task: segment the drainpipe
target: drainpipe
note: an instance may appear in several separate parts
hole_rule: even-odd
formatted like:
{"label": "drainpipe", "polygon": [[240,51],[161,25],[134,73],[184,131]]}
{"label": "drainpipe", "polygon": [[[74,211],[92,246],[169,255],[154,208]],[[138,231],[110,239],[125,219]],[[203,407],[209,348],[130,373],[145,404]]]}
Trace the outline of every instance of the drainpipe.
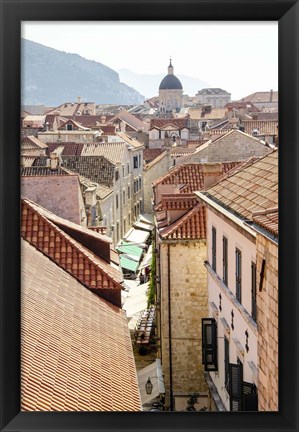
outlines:
{"label": "drainpipe", "polygon": [[170,246],[168,243],[167,247],[168,263],[168,311],[169,331],[169,364],[170,384],[170,408],[172,412],[173,410],[173,392],[172,371],[172,343],[171,336],[172,338],[171,331],[171,296],[170,265]]}

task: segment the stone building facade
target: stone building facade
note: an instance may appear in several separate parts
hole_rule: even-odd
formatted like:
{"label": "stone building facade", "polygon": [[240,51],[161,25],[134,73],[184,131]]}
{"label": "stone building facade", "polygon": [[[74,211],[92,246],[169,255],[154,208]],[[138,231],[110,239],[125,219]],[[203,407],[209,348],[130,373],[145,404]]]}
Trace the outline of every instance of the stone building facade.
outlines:
{"label": "stone building facade", "polygon": [[[279,408],[278,403],[278,212],[277,209],[266,214],[258,215],[254,216],[255,227],[257,231],[256,239],[257,257],[257,274],[262,276],[258,281],[257,294],[257,322],[259,330],[258,339],[258,358],[259,380],[258,386],[259,406],[259,411],[278,411]],[[272,229],[268,228],[272,225]]]}
{"label": "stone building facade", "polygon": [[[206,239],[201,240],[171,241],[161,243],[159,251],[160,257],[161,286],[160,297],[161,320],[159,329],[161,340],[161,355],[166,395],[166,406],[176,410],[186,409],[188,396],[196,391],[200,394],[199,403],[201,407],[207,406],[207,386],[204,379],[203,368],[201,361],[201,320],[207,312],[207,289],[206,270],[204,264],[206,257]],[[172,396],[172,404],[170,399]]]}

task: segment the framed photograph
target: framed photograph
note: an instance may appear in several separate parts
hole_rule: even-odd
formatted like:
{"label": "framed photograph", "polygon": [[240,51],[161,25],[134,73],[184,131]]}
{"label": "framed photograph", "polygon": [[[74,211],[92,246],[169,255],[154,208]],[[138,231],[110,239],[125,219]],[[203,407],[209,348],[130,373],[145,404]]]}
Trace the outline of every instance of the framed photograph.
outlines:
{"label": "framed photograph", "polygon": [[[0,0],[1,8],[1,271],[1,406],[1,431],[140,431],[298,431],[297,407],[298,322],[297,314],[298,262],[298,99],[299,4],[294,0],[183,1],[75,0]],[[35,196],[23,199],[21,188],[32,187],[31,174],[20,173],[20,166],[25,169],[20,143],[29,138],[45,160],[45,169],[54,171],[60,163],[74,202],[82,191],[82,172],[71,173],[79,159],[58,153],[65,136],[75,130],[80,135],[86,155],[90,155],[89,137],[96,147],[104,139],[80,118],[92,115],[105,130],[109,118],[120,135],[129,130],[134,139],[147,139],[147,149],[162,149],[175,173],[165,189],[149,175],[156,210],[156,228],[153,239],[144,227],[146,221],[137,219],[147,201],[140,198],[133,211],[145,237],[133,239],[132,248],[121,256],[126,279],[134,279],[138,266],[132,267],[139,248],[146,263],[138,268],[140,285],[155,281],[154,299],[148,298],[147,310],[134,338],[139,364],[137,373],[121,296],[120,281],[115,271],[109,243],[100,228],[88,230],[100,216],[115,246],[126,248],[129,244],[119,242],[131,224],[131,216],[121,216],[121,225],[114,223],[103,211],[80,213],[69,224],[35,205],[35,197],[49,199],[43,183],[35,187]],[[118,97],[122,92],[124,106],[136,106],[147,98],[147,108],[156,107],[158,120],[135,113],[136,126],[84,101],[78,93],[76,117],[68,116],[67,110],[76,103],[58,98],[48,81],[47,101],[43,103],[29,77],[37,71],[26,66],[26,79],[32,90],[22,88],[21,73],[25,52],[33,65],[35,56],[41,56],[37,67],[56,68],[58,63],[46,63],[51,51],[43,53],[30,36],[52,24],[58,29],[69,22],[81,35],[78,54],[92,59],[93,44],[110,46],[117,59],[114,69],[126,67],[127,52],[133,50],[136,63],[145,61],[139,50],[146,51],[149,64],[139,75],[119,69],[122,84],[111,90]],[[220,163],[205,154],[204,149],[215,141],[219,143],[228,130],[234,133],[249,133],[252,140],[263,142],[261,153],[242,158],[245,175],[239,177],[243,185],[255,172],[256,182],[249,187],[254,190],[273,180],[279,166],[278,202],[274,189],[262,192],[259,203],[269,203],[255,210],[230,181],[239,163],[237,155]],[[179,187],[180,147],[189,148],[184,157],[193,154],[192,141],[203,153],[189,162],[202,164],[203,185],[186,191],[175,200],[181,201],[175,209],[174,225],[169,227],[172,213],[167,213],[172,196]],[[137,144],[133,142],[132,164],[115,164],[101,155],[96,158],[107,178],[104,159],[114,183],[143,167]],[[204,271],[207,279],[208,302],[204,313],[180,325],[181,314],[202,306],[192,287],[194,277],[200,279]],[[149,89],[143,100],[136,82],[158,70],[150,66],[164,59],[166,75],[159,78],[156,90]],[[174,53],[168,52],[167,39],[174,30],[172,38],[188,55],[185,80],[180,78]],[[123,210],[131,195],[137,196],[143,182],[136,174],[131,185],[117,193],[112,205]],[[197,232],[196,254],[184,247],[195,229],[191,220],[202,221],[207,213],[202,246]],[[148,338],[158,340],[157,359],[151,369],[143,366]],[[236,82],[233,97],[227,91],[214,87],[230,67],[228,61],[234,61],[234,70],[225,82]],[[269,102],[261,100],[262,91],[254,99],[244,98],[260,74],[264,88],[268,92]],[[278,89],[270,88],[277,60],[272,56],[271,34],[278,39]],[[202,269],[176,273],[176,260],[197,262],[199,252]],[[23,128],[33,130],[42,117],[45,141],[19,131]],[[208,31],[213,25],[230,28],[226,51],[219,42],[221,31]],[[51,105],[43,116],[26,113],[26,105]],[[93,207],[92,184],[83,185],[82,201]],[[279,130],[280,134],[258,130],[266,116]],[[65,246],[65,264],[56,265],[56,242]],[[176,286],[182,285],[194,303],[184,305]],[[160,309],[154,337],[147,328],[153,320],[155,308]],[[66,95],[73,84],[63,78],[57,84]],[[186,373],[197,383],[198,393],[187,389]],[[193,95],[191,75],[201,79],[194,84],[206,89]],[[55,48],[63,51],[63,34],[57,30]],[[206,62],[211,51],[216,59],[214,70],[209,71]],[[225,110],[225,121],[219,126],[222,115],[208,117],[212,110]],[[180,223],[176,212],[188,205],[192,211],[185,213]],[[141,130],[141,120],[151,125],[149,137]],[[99,233],[103,234],[101,254],[94,242]],[[152,256],[146,255],[148,237],[154,242]],[[188,107],[188,126],[175,126],[185,121],[184,107]],[[153,277],[146,272],[158,266],[163,269]],[[83,229],[78,231],[72,224],[79,216]],[[88,42],[83,36],[87,28],[94,30]],[[113,58],[110,54],[102,63],[112,67]],[[71,335],[67,347],[60,332]],[[97,35],[96,23],[102,23],[105,30]],[[46,162],[46,149],[52,133],[53,139]],[[85,326],[90,329],[90,340],[85,340]],[[205,31],[197,32],[197,23],[203,23]],[[76,299],[67,298],[72,289],[76,291]],[[98,368],[103,368],[103,379],[98,380]],[[233,270],[228,261],[229,253],[234,258]],[[102,91],[103,106],[110,101]],[[81,344],[80,358],[77,354],[76,342]],[[188,357],[189,373],[182,365]],[[278,281],[271,282],[273,267]],[[100,343],[95,339],[98,332],[103,332]],[[202,384],[197,373],[199,369],[205,379]],[[162,373],[161,358],[168,366]],[[160,291],[166,273],[165,292]],[[67,267],[68,258],[72,260],[72,271]],[[243,262],[252,262],[245,272]],[[25,283],[23,267],[29,271]],[[235,117],[242,110],[242,122]],[[60,122],[55,130],[49,123]],[[183,239],[182,250],[178,246],[178,239]],[[90,251],[100,258],[98,264]],[[74,272],[76,283],[69,281]],[[76,69],[76,60],[68,67]],[[105,281],[99,288],[97,279]]]}

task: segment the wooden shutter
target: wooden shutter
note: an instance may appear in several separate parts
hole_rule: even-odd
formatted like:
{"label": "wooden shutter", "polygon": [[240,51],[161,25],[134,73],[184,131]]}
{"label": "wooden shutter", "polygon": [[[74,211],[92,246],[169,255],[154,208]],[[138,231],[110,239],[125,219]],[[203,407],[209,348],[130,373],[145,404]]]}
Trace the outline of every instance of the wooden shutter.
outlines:
{"label": "wooden shutter", "polygon": [[223,237],[223,281],[227,286],[228,280],[228,241],[226,237]]}
{"label": "wooden shutter", "polygon": [[258,396],[256,387],[253,383],[243,382],[243,391],[242,410],[245,411],[258,411]]}
{"label": "wooden shutter", "polygon": [[216,322],[214,318],[203,318],[202,321],[202,363],[205,367],[205,371],[218,371],[217,346],[217,326]]}
{"label": "wooden shutter", "polygon": [[236,260],[236,296],[237,300],[241,303],[241,252],[240,250],[236,248],[235,257],[236,257],[235,262]]}
{"label": "wooden shutter", "polygon": [[212,268],[216,273],[216,228],[214,227],[212,227]]}
{"label": "wooden shutter", "polygon": [[229,367],[229,383],[230,405],[230,410],[233,411],[241,411],[242,409],[242,387],[243,371],[243,367],[241,363],[239,364],[231,364],[230,362]]}
{"label": "wooden shutter", "polygon": [[252,285],[251,290],[252,308],[251,313],[253,320],[256,321],[257,315],[256,295],[256,265],[253,261],[251,264],[251,281]]}

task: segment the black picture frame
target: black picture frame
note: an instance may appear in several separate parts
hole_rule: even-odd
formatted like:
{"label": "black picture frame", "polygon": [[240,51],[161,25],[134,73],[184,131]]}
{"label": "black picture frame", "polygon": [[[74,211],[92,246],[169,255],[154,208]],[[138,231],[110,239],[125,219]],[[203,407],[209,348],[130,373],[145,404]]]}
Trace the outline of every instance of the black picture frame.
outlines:
{"label": "black picture frame", "polygon": [[[87,0],[83,1],[69,0],[0,0],[1,26],[1,141],[0,149],[1,177],[1,319],[1,431],[136,431],[272,431],[298,431],[298,269],[299,265],[298,246],[298,112],[298,76],[299,29],[298,25],[299,7],[297,0],[181,0],[176,1],[156,0],[105,0]],[[95,413],[60,413],[56,412],[20,413],[20,282],[21,278],[19,213],[20,191],[19,161],[20,125],[20,41],[21,21],[126,21],[130,20],[189,21],[279,21],[279,211],[279,230],[280,234],[279,261],[279,412],[199,413],[185,412]],[[252,59],[248,59],[247,68],[260,66]],[[199,49],[194,55],[200,55],[200,44],[209,42],[198,41]]]}

